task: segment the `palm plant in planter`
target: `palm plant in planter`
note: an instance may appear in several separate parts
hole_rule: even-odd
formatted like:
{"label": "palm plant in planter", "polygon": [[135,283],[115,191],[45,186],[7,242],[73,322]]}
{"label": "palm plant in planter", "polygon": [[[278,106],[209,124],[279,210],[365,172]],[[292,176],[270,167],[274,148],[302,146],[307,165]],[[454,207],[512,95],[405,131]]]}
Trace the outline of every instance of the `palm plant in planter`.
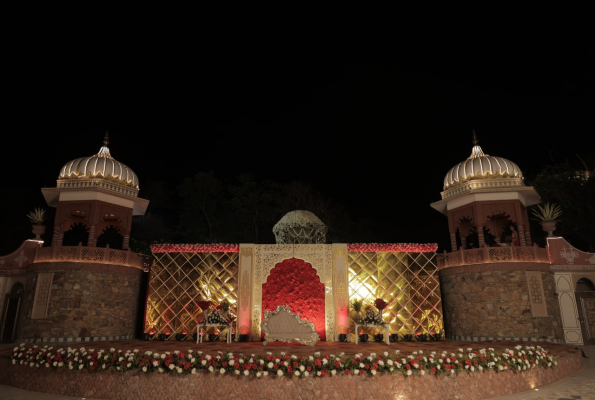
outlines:
{"label": "palm plant in planter", "polygon": [[544,231],[548,232],[548,236],[551,237],[553,236],[553,232],[556,228],[557,222],[562,213],[561,206],[554,203],[544,203],[544,205],[537,204],[536,207],[530,210],[534,217],[533,219],[539,221]]}
{"label": "palm plant in planter", "polygon": [[42,208],[36,208],[32,211],[25,215],[30,221],[33,225],[33,232],[36,236],[35,235],[35,239],[41,240],[41,235],[45,233],[45,227],[44,223],[46,219],[46,210]]}

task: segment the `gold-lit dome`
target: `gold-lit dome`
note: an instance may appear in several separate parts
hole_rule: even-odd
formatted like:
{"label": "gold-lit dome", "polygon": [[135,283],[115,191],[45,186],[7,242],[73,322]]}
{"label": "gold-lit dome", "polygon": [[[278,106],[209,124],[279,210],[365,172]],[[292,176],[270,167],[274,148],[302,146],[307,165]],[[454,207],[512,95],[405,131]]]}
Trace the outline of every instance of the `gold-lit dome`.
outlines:
{"label": "gold-lit dome", "polygon": [[103,143],[103,145],[97,154],[87,157],[78,158],[69,162],[64,165],[59,174],[59,180],[78,179],[92,179],[101,178],[116,183],[128,186],[138,190],[139,184],[136,174],[128,167],[120,162],[115,160],[111,155],[108,147],[109,139],[107,131]]}
{"label": "gold-lit dome", "polygon": [[475,132],[473,132],[473,147],[471,155],[464,161],[459,163],[449,170],[444,179],[444,190],[450,189],[457,186],[473,180],[498,179],[502,179],[507,180],[505,186],[511,186],[522,185],[523,176],[519,167],[514,163],[504,158],[491,156],[484,153],[481,148]]}
{"label": "gold-lit dome", "polygon": [[327,227],[314,213],[304,210],[295,210],[288,213],[279,220],[272,229],[275,235],[277,244],[322,244],[326,242]]}

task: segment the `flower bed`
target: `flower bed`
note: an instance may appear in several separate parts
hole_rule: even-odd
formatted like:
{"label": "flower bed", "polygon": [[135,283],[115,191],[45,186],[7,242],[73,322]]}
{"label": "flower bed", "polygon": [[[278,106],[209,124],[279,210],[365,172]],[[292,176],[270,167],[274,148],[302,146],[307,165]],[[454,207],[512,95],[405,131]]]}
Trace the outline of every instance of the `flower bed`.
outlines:
{"label": "flower bed", "polygon": [[62,348],[32,346],[28,348],[23,344],[15,348],[10,358],[13,365],[26,365],[32,368],[85,371],[92,372],[111,370],[124,372],[134,370],[149,373],[168,373],[174,375],[205,373],[239,375],[261,377],[266,376],[323,377],[341,375],[356,375],[373,376],[377,374],[402,374],[407,377],[414,374],[451,375],[463,372],[470,373],[485,371],[509,371],[520,372],[536,368],[553,368],[558,363],[548,351],[539,346],[518,346],[498,352],[492,348],[477,350],[469,348],[465,351],[459,349],[457,353],[433,352],[426,355],[421,350],[410,354],[401,354],[397,349],[393,353],[385,352],[381,355],[372,353],[367,356],[359,354],[349,356],[342,353],[338,355],[323,355],[319,351],[309,356],[298,356],[285,353],[274,355],[270,352],[265,356],[260,356],[218,352],[212,355],[190,350],[186,352],[178,351],[161,353],[117,350],[113,348],[108,351],[103,350]]}

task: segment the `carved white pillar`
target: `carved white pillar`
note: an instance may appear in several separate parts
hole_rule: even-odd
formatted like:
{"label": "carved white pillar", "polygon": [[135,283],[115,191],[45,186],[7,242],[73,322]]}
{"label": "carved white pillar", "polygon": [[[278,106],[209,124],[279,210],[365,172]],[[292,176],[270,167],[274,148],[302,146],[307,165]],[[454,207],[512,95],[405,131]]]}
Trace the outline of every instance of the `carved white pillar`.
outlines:
{"label": "carved white pillar", "polygon": [[[349,312],[349,297],[348,274],[348,260],[347,244],[332,244],[333,264],[333,275],[335,318],[335,335],[334,340],[338,342],[338,335],[342,333],[349,334],[350,327]],[[327,333],[327,341],[329,340]]]}
{"label": "carved white pillar", "polygon": [[240,244],[238,290],[239,291],[238,295],[236,331],[235,341],[239,341],[240,334],[249,334],[251,331],[251,325],[253,302],[252,296],[253,274],[253,266],[254,244]]}

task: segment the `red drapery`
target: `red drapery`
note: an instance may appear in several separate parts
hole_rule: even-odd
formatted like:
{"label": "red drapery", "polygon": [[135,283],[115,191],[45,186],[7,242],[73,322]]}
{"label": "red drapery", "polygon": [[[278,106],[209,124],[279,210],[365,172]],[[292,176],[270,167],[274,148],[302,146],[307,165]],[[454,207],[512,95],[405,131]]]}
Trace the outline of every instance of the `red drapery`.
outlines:
{"label": "red drapery", "polygon": [[[325,296],[324,285],[320,280],[314,268],[310,264],[298,259],[292,258],[278,264],[272,269],[267,281],[262,287],[262,310],[274,311],[278,305],[289,305],[292,312],[299,314],[301,318],[313,323],[321,341],[326,340],[325,323]],[[264,318],[264,313],[260,318]]]}

